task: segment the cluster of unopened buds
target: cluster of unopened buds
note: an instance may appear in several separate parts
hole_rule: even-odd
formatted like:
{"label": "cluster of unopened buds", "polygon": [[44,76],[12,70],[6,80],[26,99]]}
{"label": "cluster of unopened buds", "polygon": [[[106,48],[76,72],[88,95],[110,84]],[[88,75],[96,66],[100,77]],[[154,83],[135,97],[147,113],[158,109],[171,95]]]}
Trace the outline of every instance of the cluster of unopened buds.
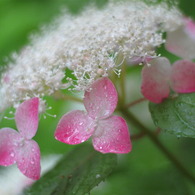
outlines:
{"label": "cluster of unopened buds", "polygon": [[[85,92],[83,101],[86,111],[76,110],[69,112],[62,117],[57,126],[55,133],[55,138],[60,141],[69,144],[79,144],[87,140],[91,137],[94,149],[102,153],[126,153],[130,152],[132,147],[131,144],[130,136],[127,124],[123,118],[119,116],[113,115],[117,105],[118,99],[116,88],[110,79],[106,77],[102,77],[97,79]],[[191,44],[195,44],[195,24],[190,19],[186,19],[186,25],[177,32],[168,33],[166,49],[184,58],[183,54],[187,53],[187,59],[177,61],[172,66],[167,58],[161,57],[152,58],[146,57],[143,63],[141,92],[145,98],[155,103],[161,103],[164,99],[168,97],[170,93],[170,89],[177,93],[188,93],[195,92],[195,63],[188,61],[195,57],[195,51],[193,55],[186,51],[187,46],[183,43]],[[16,163],[21,172],[28,177],[35,180],[40,179],[40,150],[38,144],[32,139],[35,135],[38,128],[40,99],[38,97],[34,97],[21,103],[16,110],[15,117],[16,125],[19,132],[7,127],[0,130],[0,165],[4,166],[8,166]],[[141,57],[138,61],[143,61]],[[182,39],[182,43],[178,42]],[[174,39],[169,37],[169,36],[174,37]],[[181,33],[182,38],[179,37]]]}

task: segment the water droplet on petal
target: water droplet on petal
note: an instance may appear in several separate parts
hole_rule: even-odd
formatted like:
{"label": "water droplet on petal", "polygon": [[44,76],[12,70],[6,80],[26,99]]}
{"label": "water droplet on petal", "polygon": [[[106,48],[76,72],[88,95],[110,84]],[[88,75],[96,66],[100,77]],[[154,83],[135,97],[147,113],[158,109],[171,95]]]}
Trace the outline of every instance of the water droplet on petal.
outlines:
{"label": "water droplet on petal", "polygon": [[31,164],[35,164],[34,160],[31,160],[30,164],[31,162]]}
{"label": "water droplet on petal", "polygon": [[12,157],[16,156],[15,155],[13,152],[9,155]]}
{"label": "water droplet on petal", "polygon": [[80,122],[79,124],[80,126],[83,125],[83,122]]}

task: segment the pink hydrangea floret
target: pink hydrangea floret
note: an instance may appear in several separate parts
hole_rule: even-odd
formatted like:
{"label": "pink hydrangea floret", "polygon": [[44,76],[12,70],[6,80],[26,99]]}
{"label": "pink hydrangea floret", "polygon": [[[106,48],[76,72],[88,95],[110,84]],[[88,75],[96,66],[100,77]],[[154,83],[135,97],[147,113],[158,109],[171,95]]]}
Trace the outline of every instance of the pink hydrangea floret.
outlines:
{"label": "pink hydrangea floret", "polygon": [[141,91],[144,96],[145,97],[152,102],[156,103],[160,103],[164,100],[163,99],[168,97],[170,92],[170,88],[177,93],[190,93],[195,92],[195,63],[192,62],[187,60],[182,60],[176,61],[171,67],[171,65],[168,59],[163,57],[160,57],[150,61],[150,66],[144,66],[142,70],[142,80]]}
{"label": "pink hydrangea floret", "polygon": [[130,136],[127,125],[125,121],[122,117],[118,116],[112,115],[117,105],[118,97],[117,92],[112,82],[107,78],[102,78],[95,81],[92,85],[88,91],[85,91],[84,100],[84,105],[87,112],[83,111],[77,110],[72,111],[64,115],[59,122],[57,128],[55,132],[55,138],[60,141],[69,144],[78,144],[83,142],[87,140],[92,136],[93,147],[98,151],[102,153],[127,153],[131,151],[131,145]]}
{"label": "pink hydrangea floret", "polygon": [[180,57],[184,59],[186,59],[190,60],[195,59],[195,22],[190,18],[185,18],[187,17],[183,18],[183,25],[179,28],[176,30],[172,32],[167,32],[167,36],[165,46],[167,50]]}
{"label": "pink hydrangea floret", "polygon": [[26,176],[34,180],[38,180],[40,177],[40,150],[38,145],[32,138],[36,134],[38,126],[38,118],[39,102],[39,98],[36,97],[29,100],[27,100],[20,104],[16,111],[15,117],[16,125],[19,131],[19,133],[13,129],[9,128],[4,128],[0,129],[0,165],[4,166],[8,166],[16,163],[20,171]]}

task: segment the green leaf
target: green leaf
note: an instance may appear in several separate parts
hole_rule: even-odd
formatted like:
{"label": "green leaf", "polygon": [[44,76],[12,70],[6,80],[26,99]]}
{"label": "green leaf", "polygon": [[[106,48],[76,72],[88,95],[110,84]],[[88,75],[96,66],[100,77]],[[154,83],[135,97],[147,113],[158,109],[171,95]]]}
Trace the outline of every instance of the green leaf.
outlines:
{"label": "green leaf", "polygon": [[195,138],[195,93],[190,93],[192,94],[180,94],[178,97],[167,99],[160,104],[156,104],[152,103],[149,104],[150,111],[154,122],[156,126],[161,128],[163,130],[176,135],[179,137],[181,136],[186,137],[190,137]]}
{"label": "green leaf", "polygon": [[93,147],[86,145],[81,145],[63,157],[54,168],[47,173],[39,180],[35,183],[28,189],[23,193],[26,195],[59,195],[83,195],[90,192],[91,189],[97,185],[107,177],[112,171],[116,165],[117,159],[115,154],[102,154],[98,152],[94,151]]}

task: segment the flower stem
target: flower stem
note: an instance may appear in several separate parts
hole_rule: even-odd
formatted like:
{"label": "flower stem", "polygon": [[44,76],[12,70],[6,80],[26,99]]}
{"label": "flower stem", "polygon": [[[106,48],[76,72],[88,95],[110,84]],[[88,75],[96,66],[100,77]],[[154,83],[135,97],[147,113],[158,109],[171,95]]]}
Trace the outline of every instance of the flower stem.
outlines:
{"label": "flower stem", "polygon": [[122,69],[121,73],[120,82],[120,87],[121,91],[120,96],[120,102],[121,102],[125,103],[126,99],[126,93],[125,88],[126,84],[125,86],[126,72],[126,65],[124,64],[123,63],[121,69]]}
{"label": "flower stem", "polygon": [[[131,140],[138,140],[147,135],[143,130],[142,132],[139,132],[141,133],[131,135]],[[154,130],[154,134],[157,135],[160,133],[160,128],[157,128],[155,132]]]}
{"label": "flower stem", "polygon": [[195,184],[195,178],[180,162],[163,144],[155,134],[155,133],[151,131],[141,123],[140,124],[139,120],[127,110],[123,108],[120,108],[121,113],[125,116],[127,120],[136,126],[146,134],[148,135],[148,136],[164,154],[176,167],[179,171]]}
{"label": "flower stem", "polygon": [[56,91],[58,92],[54,92],[56,93],[52,96],[56,99],[65,100],[70,100],[76,102],[83,103],[82,99],[76,97],[66,94],[60,93],[62,92]]}
{"label": "flower stem", "polygon": [[124,107],[128,108],[131,107],[142,102],[148,100],[145,98],[141,98],[137,100],[136,100],[132,102],[131,102]]}

